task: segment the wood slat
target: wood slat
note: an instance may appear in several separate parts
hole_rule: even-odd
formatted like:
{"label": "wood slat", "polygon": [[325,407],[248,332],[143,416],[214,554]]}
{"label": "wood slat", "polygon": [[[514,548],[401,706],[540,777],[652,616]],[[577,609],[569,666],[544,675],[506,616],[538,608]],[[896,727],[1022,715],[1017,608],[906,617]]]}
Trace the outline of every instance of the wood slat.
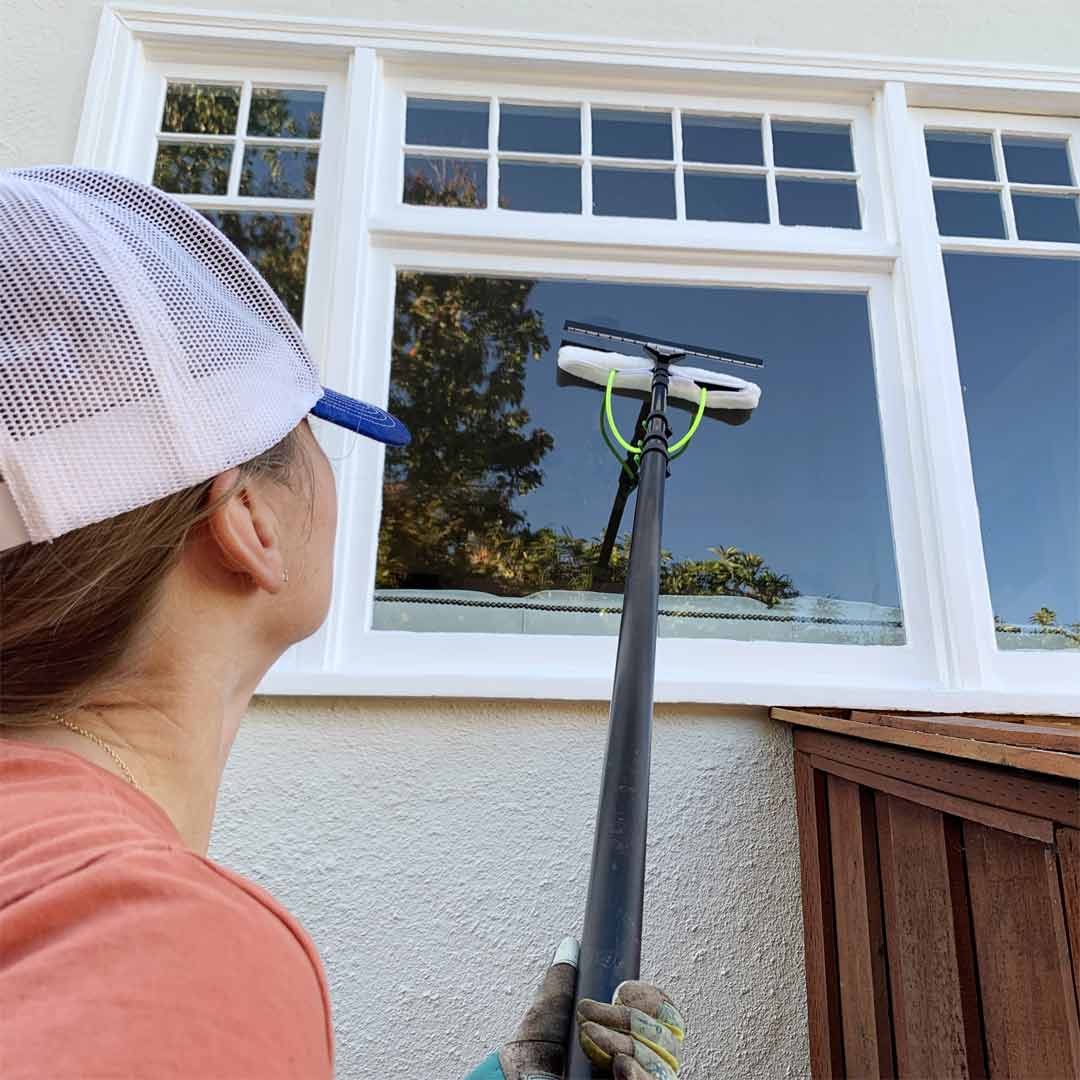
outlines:
{"label": "wood slat", "polygon": [[943,793],[812,754],[811,763],[814,768],[849,780],[876,791],[881,791],[938,811],[971,820],[1049,844],[1054,841],[1054,826],[1051,821]]}
{"label": "wood slat", "polygon": [[1061,827],[1057,830],[1056,839],[1066,925],[1072,960],[1074,984],[1078,1007],[1080,1009],[1080,831]]}
{"label": "wood slat", "polygon": [[993,1077],[1037,1078],[1075,1077],[1080,1071],[1080,1029],[1054,848],[967,821],[963,827],[989,1071]]}
{"label": "wood slat", "polygon": [[898,1076],[914,1078],[982,1078],[986,1073],[959,825],[932,809],[883,793],[876,795],[876,806],[890,986]]}
{"label": "wood slat", "polygon": [[1080,779],[1080,755],[964,739],[918,731],[911,731],[874,724],[788,709],[772,709],[773,718],[798,725],[945,755],[1073,779]]}
{"label": "wood slat", "polygon": [[947,793],[1080,828],[1080,783],[1056,778],[1033,776],[1010,770],[937,756],[878,743],[873,743],[805,728],[794,730],[794,743],[796,750],[849,764]]}
{"label": "wood slat", "polygon": [[1080,754],[1080,731],[1059,726],[1028,724],[959,716],[938,716],[930,717],[856,711],[852,713],[851,720],[907,730],[933,733],[967,739]]}
{"label": "wood slat", "polygon": [[887,981],[885,947],[873,795],[851,782],[830,774],[827,784],[830,833],[836,910],[840,1003],[846,1075],[861,1078],[882,1078],[895,1076]]}
{"label": "wood slat", "polygon": [[842,1043],[834,900],[826,783],[826,776],[813,770],[807,755],[796,752],[794,756],[796,804],[800,849],[800,862],[811,1074],[814,1080],[837,1080],[845,1075]]}

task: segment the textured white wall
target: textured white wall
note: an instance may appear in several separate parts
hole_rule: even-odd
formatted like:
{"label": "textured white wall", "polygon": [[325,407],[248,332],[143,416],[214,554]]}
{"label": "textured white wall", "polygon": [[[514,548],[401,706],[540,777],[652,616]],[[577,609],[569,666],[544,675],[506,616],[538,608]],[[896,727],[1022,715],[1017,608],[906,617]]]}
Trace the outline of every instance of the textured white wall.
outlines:
{"label": "textured white wall", "polygon": [[[263,699],[253,706],[226,772],[211,855],[271,889],[305,923],[325,958],[335,1010],[340,1078],[457,1080],[513,1028],[542,969],[545,951],[581,925],[606,719],[606,709],[592,704]],[[670,990],[691,1016],[690,1080],[804,1077],[808,1066],[790,735],[762,712],[666,706],[656,720],[643,972]]]}
{"label": "textured white wall", "polygon": [[[580,34],[657,41],[885,55],[1074,68],[1080,41],[1076,0],[833,0],[809,4],[783,0],[668,0],[661,9],[654,0],[549,0],[541,4],[520,0],[495,5],[486,0],[258,0],[191,0],[175,5],[204,10],[251,10],[266,13],[564,35]],[[4,42],[0,72],[0,167],[68,161],[72,155],[101,0],[0,0],[0,38]],[[152,0],[158,6],[169,6],[168,0]]]}

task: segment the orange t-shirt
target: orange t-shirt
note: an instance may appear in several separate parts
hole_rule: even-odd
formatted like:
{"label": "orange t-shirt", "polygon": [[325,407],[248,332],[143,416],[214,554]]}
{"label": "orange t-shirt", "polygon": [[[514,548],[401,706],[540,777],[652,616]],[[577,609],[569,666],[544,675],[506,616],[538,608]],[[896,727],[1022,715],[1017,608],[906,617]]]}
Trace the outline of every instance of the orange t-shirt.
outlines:
{"label": "orange t-shirt", "polygon": [[152,800],[120,779],[71,752],[0,739],[0,1076],[5,1080],[113,1080],[117,1078],[207,1080],[324,1080],[333,1074],[328,988],[315,947],[300,925],[262,889],[189,850],[164,812]]}

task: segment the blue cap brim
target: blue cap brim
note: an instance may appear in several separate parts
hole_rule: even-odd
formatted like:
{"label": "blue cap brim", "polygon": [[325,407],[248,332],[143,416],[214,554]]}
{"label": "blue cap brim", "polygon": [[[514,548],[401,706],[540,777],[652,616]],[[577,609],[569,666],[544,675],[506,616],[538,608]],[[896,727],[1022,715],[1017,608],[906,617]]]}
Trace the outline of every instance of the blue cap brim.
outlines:
{"label": "blue cap brim", "polygon": [[411,441],[411,435],[407,427],[398,419],[382,409],[328,389],[324,388],[324,395],[310,410],[311,415],[346,429],[392,446],[405,446]]}

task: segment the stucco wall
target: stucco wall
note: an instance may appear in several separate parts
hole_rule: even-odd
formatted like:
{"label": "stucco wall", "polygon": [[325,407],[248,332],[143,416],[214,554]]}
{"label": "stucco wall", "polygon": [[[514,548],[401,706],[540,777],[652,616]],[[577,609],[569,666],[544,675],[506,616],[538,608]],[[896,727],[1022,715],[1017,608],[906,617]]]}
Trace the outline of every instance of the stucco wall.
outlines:
{"label": "stucco wall", "polygon": [[[307,925],[325,958],[334,1002],[341,1078],[458,1079],[516,1024],[549,948],[581,925],[607,710],[592,704],[262,699],[253,706],[225,776],[211,854],[270,888]],[[790,735],[761,712],[670,706],[659,711],[655,735],[644,969],[684,1004],[691,1019],[691,1080],[795,1077],[808,1073]]]}
{"label": "stucco wall", "polygon": [[[786,0],[668,0],[660,18],[655,0],[553,0],[540,4],[522,1],[494,5],[488,0],[380,0],[245,0],[190,0],[182,6],[204,10],[250,10],[268,13],[566,35],[630,38],[648,41],[742,46],[1069,67],[1075,67],[1080,30],[1075,0],[872,0],[827,0],[810,5]],[[3,41],[3,62],[0,71],[0,167],[69,160],[73,150],[86,78],[101,6],[100,0],[0,0],[0,37]],[[166,0],[153,0],[157,6],[169,6]]]}

